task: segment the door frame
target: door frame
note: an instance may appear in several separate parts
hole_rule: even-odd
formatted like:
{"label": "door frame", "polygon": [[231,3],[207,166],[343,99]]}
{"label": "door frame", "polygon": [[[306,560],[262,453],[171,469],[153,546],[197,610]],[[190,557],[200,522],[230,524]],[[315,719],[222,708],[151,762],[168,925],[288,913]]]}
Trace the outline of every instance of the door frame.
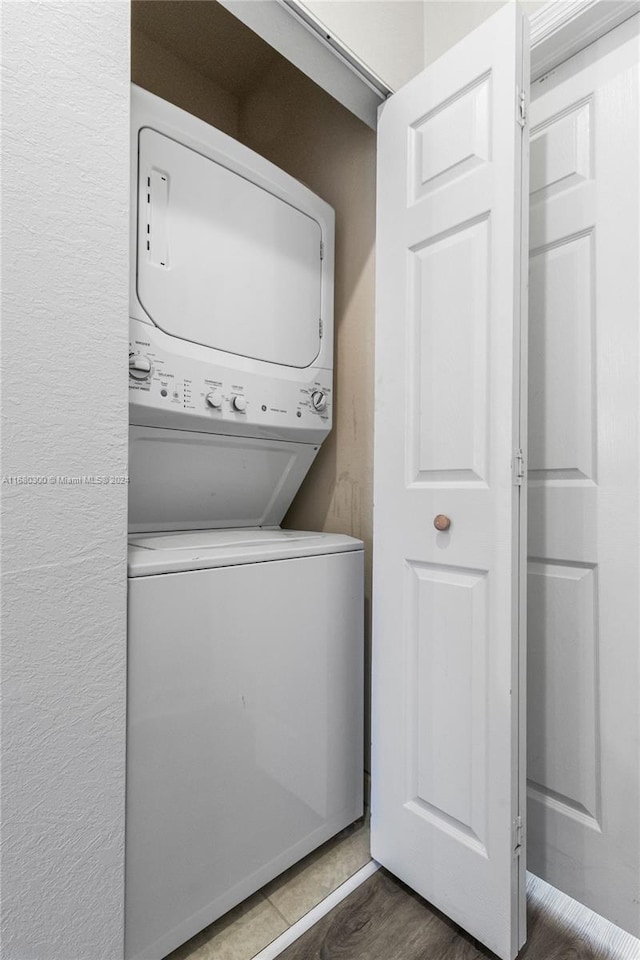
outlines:
{"label": "door frame", "polygon": [[530,17],[531,43],[531,83],[536,80],[640,11],[640,0],[568,0],[564,3],[548,3]]}
{"label": "door frame", "polygon": [[[322,23],[298,0],[266,0],[259,4],[247,4],[239,0],[220,0],[221,4],[370,127],[376,130],[378,106],[394,91],[336,37],[327,33]],[[531,37],[531,83],[636,13],[640,11],[640,0],[566,0],[561,3],[549,2],[529,18]]]}

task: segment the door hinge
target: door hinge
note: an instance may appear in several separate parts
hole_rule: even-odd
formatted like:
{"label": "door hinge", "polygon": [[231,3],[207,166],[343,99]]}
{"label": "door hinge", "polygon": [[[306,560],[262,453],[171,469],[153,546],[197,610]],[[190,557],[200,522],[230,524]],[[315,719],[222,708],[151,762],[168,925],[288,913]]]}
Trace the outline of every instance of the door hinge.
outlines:
{"label": "door hinge", "polygon": [[514,853],[519,854],[523,844],[524,825],[523,824],[522,816],[518,815],[515,820],[513,826],[514,845],[513,845]]}
{"label": "door hinge", "polygon": [[526,95],[524,90],[517,89],[517,121],[522,128],[526,127],[527,119],[527,112]]}
{"label": "door hinge", "polygon": [[320,240],[320,259],[323,260],[324,258],[324,242]]}
{"label": "door hinge", "polygon": [[514,454],[513,465],[513,472],[514,484],[517,486],[522,486],[525,478],[525,466],[524,455],[522,449],[518,449]]}
{"label": "door hinge", "polygon": [[322,339],[323,335],[323,323],[322,318],[319,318],[319,339]]}

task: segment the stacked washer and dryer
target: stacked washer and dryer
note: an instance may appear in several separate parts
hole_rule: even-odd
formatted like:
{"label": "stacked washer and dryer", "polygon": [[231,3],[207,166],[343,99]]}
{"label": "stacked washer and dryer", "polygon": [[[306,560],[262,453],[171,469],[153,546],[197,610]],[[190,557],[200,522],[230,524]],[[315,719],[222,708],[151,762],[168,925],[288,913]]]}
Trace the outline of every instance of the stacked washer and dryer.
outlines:
{"label": "stacked washer and dryer", "polygon": [[334,211],[304,186],[236,141],[136,86],[132,92],[132,219],[130,370],[130,487],[126,896],[126,958],[158,960],[362,814],[363,616],[363,544],[347,536],[282,530],[279,525],[332,425]]}

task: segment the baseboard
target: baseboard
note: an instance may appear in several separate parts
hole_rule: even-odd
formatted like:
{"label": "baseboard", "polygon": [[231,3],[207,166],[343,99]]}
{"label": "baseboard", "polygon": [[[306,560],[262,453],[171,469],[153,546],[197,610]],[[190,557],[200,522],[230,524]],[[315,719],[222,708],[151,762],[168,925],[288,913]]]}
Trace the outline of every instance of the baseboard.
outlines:
{"label": "baseboard", "polygon": [[583,944],[584,956],[607,958],[607,960],[637,960],[640,956],[640,941],[631,934],[623,930],[585,906],[531,873],[527,873],[527,904],[535,906],[558,931],[563,931]]}
{"label": "baseboard", "polygon": [[255,956],[252,960],[273,960],[298,939],[377,871],[381,865],[371,860],[342,884],[334,891]]}

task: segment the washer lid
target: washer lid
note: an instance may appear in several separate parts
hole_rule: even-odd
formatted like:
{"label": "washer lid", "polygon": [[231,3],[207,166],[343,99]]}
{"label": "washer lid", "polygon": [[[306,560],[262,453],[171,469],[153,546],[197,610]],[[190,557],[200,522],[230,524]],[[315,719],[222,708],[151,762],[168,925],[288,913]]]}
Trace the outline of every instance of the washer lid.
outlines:
{"label": "washer lid", "polygon": [[139,131],[138,198],[137,296],[148,316],[165,333],[192,342],[248,358],[301,368],[311,365],[320,351],[321,326],[322,232],[319,222],[244,176],[148,127]]}
{"label": "washer lid", "polygon": [[129,577],[136,577],[244,564],[362,550],[363,542],[345,535],[274,529],[252,528],[254,529],[207,530],[183,532],[133,535],[129,537],[128,566]]}

